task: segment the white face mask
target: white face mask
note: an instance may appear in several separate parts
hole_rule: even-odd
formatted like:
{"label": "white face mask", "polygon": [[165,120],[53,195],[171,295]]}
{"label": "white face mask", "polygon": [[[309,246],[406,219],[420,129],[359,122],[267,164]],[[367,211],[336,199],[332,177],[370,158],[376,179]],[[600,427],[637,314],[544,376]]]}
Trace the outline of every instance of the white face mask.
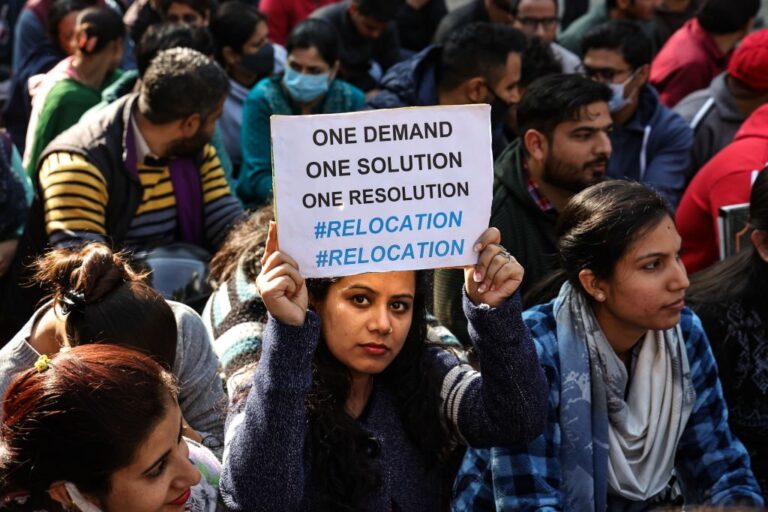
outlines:
{"label": "white face mask", "polygon": [[79,511],[84,512],[102,512],[99,508],[84,497],[73,483],[69,482],[65,482],[64,486],[68,493],[70,498]]}
{"label": "white face mask", "polygon": [[607,84],[610,88],[612,92],[612,96],[609,102],[609,109],[611,113],[617,112],[633,102],[625,97],[625,87],[636,75],[639,70],[635,70],[623,83],[614,84],[616,83],[611,83]]}

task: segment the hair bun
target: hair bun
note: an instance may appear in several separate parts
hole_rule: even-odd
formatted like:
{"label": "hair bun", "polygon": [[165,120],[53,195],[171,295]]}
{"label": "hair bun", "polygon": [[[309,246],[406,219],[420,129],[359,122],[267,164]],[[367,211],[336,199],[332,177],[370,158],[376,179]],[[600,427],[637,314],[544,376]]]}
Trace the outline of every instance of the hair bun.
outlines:
{"label": "hair bun", "polygon": [[83,298],[84,303],[92,303],[100,300],[126,281],[141,281],[145,275],[135,273],[130,267],[122,254],[113,252],[109,247],[101,243],[90,243],[78,251],[59,249],[48,252],[36,262],[36,280],[44,286],[52,288],[54,298],[58,303],[68,294],[74,293]]}

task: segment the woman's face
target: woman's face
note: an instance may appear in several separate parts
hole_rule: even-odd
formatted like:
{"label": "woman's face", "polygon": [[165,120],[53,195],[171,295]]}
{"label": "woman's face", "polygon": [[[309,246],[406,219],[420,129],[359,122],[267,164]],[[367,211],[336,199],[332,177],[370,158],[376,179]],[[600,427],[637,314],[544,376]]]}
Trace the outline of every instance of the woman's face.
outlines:
{"label": "woman's face", "polygon": [[[648,330],[664,330],[675,326],[679,321],[684,304],[684,295],[689,283],[685,269],[679,257],[681,239],[671,218],[666,215],[659,224],[649,230],[631,245],[618,262],[611,278],[601,282],[601,289],[605,295],[605,301],[596,304],[596,317],[610,341],[623,338],[636,340]],[[618,352],[632,347],[614,347]],[[612,337],[612,333],[620,334]]]}
{"label": "woman's face", "polygon": [[402,349],[412,322],[416,283],[415,271],[370,273],[345,277],[332,284],[325,299],[314,305],[322,321],[322,334],[331,353],[355,375],[365,374],[370,375],[379,373],[386,369]]}
{"label": "woman's face", "polygon": [[314,75],[328,73],[331,69],[331,65],[324,61],[318,50],[314,47],[308,48],[296,48],[291,51],[287,58],[287,62],[290,67],[299,73],[310,74]]}
{"label": "woman's face", "polygon": [[202,473],[189,461],[189,451],[186,443],[182,438],[182,415],[179,407],[174,400],[165,416],[138,449],[131,464],[115,472],[111,478],[111,491],[100,507],[107,511],[134,512],[160,512],[183,511],[190,494],[190,488],[198,483]]}

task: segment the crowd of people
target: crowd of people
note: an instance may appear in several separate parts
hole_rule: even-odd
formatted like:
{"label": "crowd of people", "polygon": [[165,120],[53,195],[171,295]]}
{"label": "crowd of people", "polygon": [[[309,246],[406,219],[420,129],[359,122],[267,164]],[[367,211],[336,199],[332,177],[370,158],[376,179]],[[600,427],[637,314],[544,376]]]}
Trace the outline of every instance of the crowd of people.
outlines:
{"label": "crowd of people", "polygon": [[[0,146],[0,509],[12,511],[148,512],[171,511],[630,511],[714,507],[762,510],[768,488],[768,305],[761,294],[768,281],[768,145],[768,29],[761,29],[760,0],[461,0],[272,0],[9,0],[0,14],[1,121]],[[279,247],[274,212],[272,115],[323,115],[381,108],[488,104],[494,169],[493,194],[489,226],[476,226],[475,264],[462,269],[382,271],[328,278],[304,278],[293,256]]]}

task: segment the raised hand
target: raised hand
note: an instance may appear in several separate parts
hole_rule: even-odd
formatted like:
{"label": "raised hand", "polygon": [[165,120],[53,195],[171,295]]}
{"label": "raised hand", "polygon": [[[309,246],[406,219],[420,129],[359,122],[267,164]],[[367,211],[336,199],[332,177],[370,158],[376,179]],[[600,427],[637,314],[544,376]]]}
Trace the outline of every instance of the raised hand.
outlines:
{"label": "raised hand", "polygon": [[276,224],[271,221],[262,264],[262,269],[256,280],[256,284],[266,308],[273,317],[286,324],[300,326],[304,324],[308,303],[308,293],[304,278],[299,274],[298,265],[293,258],[278,249]]}
{"label": "raised hand", "polygon": [[492,227],[483,232],[473,248],[478,252],[478,263],[465,269],[465,284],[468,296],[475,305],[484,303],[495,308],[517,291],[523,279],[524,269],[500,244],[500,233],[498,229]]}

